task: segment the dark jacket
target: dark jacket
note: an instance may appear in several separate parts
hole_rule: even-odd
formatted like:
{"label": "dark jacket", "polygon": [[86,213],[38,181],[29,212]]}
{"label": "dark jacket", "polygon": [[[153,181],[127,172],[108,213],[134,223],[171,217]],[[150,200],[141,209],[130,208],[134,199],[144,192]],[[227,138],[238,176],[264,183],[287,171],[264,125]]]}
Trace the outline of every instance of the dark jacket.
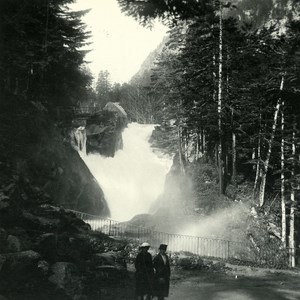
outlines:
{"label": "dark jacket", "polygon": [[165,264],[161,255],[162,254],[157,254],[159,255],[156,255],[153,261],[153,265],[155,270],[154,281],[154,294],[159,297],[167,297],[169,293],[170,275],[170,268],[169,259],[167,255],[166,256],[166,264]]}
{"label": "dark jacket", "polygon": [[141,251],[137,256],[135,262],[135,267],[136,271],[135,275],[136,281],[136,296],[140,296],[148,294],[152,295],[153,293],[153,282],[154,272],[152,260],[152,257],[150,253]]}

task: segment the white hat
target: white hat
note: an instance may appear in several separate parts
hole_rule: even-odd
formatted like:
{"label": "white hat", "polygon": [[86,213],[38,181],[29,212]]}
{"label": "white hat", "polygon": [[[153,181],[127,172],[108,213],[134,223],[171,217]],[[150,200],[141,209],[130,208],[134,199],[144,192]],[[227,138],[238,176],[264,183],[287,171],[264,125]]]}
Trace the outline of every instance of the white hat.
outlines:
{"label": "white hat", "polygon": [[140,247],[150,247],[150,244],[146,242],[142,243]]}

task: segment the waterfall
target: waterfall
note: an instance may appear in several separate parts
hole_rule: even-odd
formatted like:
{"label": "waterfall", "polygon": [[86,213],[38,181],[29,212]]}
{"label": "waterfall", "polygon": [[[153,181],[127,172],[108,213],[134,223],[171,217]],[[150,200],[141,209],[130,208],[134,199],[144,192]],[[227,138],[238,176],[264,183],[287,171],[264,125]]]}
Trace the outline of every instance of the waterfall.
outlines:
{"label": "waterfall", "polygon": [[81,127],[76,128],[73,133],[74,135],[75,144],[78,148],[78,150],[82,152],[85,156],[86,154],[86,139],[87,139],[85,127],[83,126],[79,126]]}
{"label": "waterfall", "polygon": [[81,154],[82,158],[96,179],[103,190],[111,212],[111,218],[118,221],[126,221],[138,214],[148,213],[151,206],[163,191],[165,179],[166,175],[171,167],[172,161],[171,157],[163,155],[158,150],[154,151],[148,141],[154,128],[154,125],[143,125],[135,123],[131,123],[123,132],[123,149],[116,152],[115,157],[104,157],[100,155],[90,154],[88,156]]}

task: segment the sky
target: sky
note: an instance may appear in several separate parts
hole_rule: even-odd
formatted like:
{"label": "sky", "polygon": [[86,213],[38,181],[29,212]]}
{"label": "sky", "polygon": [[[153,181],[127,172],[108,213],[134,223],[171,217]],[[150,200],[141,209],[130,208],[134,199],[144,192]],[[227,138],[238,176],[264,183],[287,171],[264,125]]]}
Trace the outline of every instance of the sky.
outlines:
{"label": "sky", "polygon": [[95,78],[101,70],[109,70],[111,81],[123,83],[129,81],[134,74],[138,71],[142,63],[150,52],[153,51],[162,40],[168,29],[158,22],[157,22],[152,30],[143,27],[136,21],[132,18],[121,13],[120,9],[116,0],[76,0],[75,3],[69,6],[72,10],[79,10],[90,9],[92,10],[83,17],[83,22],[87,24],[87,30],[92,31],[92,36],[89,41],[93,43],[87,47],[93,51],[87,54],[86,59],[89,63],[89,67]]}

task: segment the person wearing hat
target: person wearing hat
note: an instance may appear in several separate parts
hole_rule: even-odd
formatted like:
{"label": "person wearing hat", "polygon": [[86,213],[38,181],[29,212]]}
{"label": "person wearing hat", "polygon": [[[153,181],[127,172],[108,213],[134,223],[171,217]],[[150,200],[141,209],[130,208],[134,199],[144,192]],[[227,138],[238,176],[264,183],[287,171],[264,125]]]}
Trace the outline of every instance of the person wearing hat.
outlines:
{"label": "person wearing hat", "polygon": [[169,259],[167,255],[166,256],[167,245],[162,243],[159,247],[159,252],[155,257],[153,261],[153,265],[155,270],[154,281],[154,295],[157,296],[158,300],[162,300],[169,295],[170,273],[170,268]]}
{"label": "person wearing hat", "polygon": [[145,243],[141,244],[140,247],[140,251],[137,256],[135,262],[135,267],[136,271],[135,275],[136,283],[136,291],[135,291],[137,299],[144,299],[149,300],[152,298],[153,292],[153,286],[154,272],[151,254],[148,251],[150,247],[150,244],[145,242]]}

